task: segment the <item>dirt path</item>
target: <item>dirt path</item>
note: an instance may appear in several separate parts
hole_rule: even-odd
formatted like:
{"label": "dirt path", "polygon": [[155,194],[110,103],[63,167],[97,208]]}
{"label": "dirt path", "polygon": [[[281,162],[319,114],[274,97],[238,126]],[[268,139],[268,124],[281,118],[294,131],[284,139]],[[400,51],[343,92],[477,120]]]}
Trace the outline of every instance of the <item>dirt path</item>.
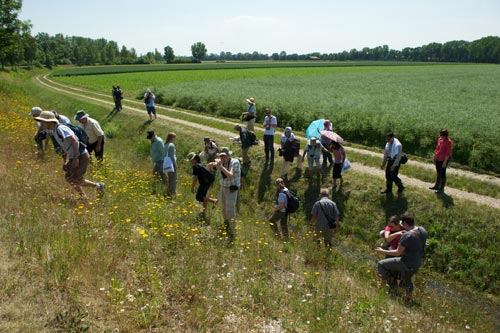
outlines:
{"label": "dirt path", "polygon": [[[46,87],[57,92],[75,97],[98,104],[114,107],[114,103],[110,100],[112,96],[76,87],[69,86],[50,80],[46,74],[43,78],[36,77],[37,82]],[[495,198],[446,187],[446,194],[448,202],[452,198],[469,200],[482,205],[486,205],[500,210],[500,200]],[[158,114],[158,118],[184,126],[206,131],[220,136],[231,137],[237,136],[235,132],[230,132],[210,127],[199,123],[193,124],[193,122]],[[478,174],[462,170],[452,168],[448,168],[448,173],[492,183],[500,186],[500,178]],[[352,168],[358,171],[381,178],[385,178],[385,173],[382,169],[366,166],[359,163],[351,162]],[[124,111],[139,112],[145,114],[145,108],[142,102],[134,100],[125,99]],[[427,189],[432,184],[402,175],[400,177],[406,185]],[[370,155],[382,159],[382,154],[356,148],[346,147],[346,150],[350,150],[362,154]],[[200,114],[196,116],[201,119],[216,120],[221,123],[233,125],[236,122],[233,122]],[[408,164],[431,170],[435,170],[433,165],[409,160]],[[168,108],[161,106],[155,106],[160,110],[168,111],[170,113],[176,113],[192,115],[192,113],[182,111]],[[256,127],[256,131],[261,132],[262,129]],[[305,140],[305,138],[298,136],[298,138]],[[260,143],[262,146],[262,139]]]}

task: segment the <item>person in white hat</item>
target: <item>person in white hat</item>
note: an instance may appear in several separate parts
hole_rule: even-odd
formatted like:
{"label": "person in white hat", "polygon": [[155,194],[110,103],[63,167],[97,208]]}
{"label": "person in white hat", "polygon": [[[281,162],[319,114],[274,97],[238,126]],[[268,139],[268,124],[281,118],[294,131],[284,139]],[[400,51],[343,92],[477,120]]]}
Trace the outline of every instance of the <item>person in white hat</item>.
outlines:
{"label": "person in white hat", "polygon": [[[46,130],[43,129],[40,122],[36,122],[37,126],[37,129],[33,137],[34,141],[36,142],[37,148],[37,158],[39,159],[43,159],[45,155],[45,150],[47,149],[48,145],[49,136],[47,134]],[[31,110],[28,115],[33,117],[34,118],[38,117],[41,114],[42,110],[40,107],[36,106],[31,109]]]}
{"label": "person in white hat", "polygon": [[[321,143],[316,137],[311,137],[309,142],[306,146],[303,152],[302,159],[303,161],[307,154],[308,168],[308,174],[310,178],[313,174],[313,172],[320,176],[321,170],[320,158],[323,151],[326,150]],[[316,164],[316,168],[314,168],[314,164]]]}
{"label": "person in white hat", "polygon": [[65,125],[59,123],[52,111],[42,111],[38,117],[34,118],[41,123],[43,128],[51,132],[59,145],[62,149],[64,154],[64,160],[63,169],[65,172],[65,180],[75,189],[82,199],[87,199],[87,197],[83,191],[82,187],[92,187],[96,188],[100,195],[104,194],[105,184],[101,182],[96,183],[85,179],[84,177],[90,160],[89,155],[84,145],[80,144],[78,138],[70,128]]}
{"label": "person in white hat", "polygon": [[245,100],[248,104],[247,111],[242,113],[242,116],[243,120],[247,121],[246,129],[250,131],[254,131],[254,127],[256,114],[256,109],[255,100],[252,96],[251,98]]}

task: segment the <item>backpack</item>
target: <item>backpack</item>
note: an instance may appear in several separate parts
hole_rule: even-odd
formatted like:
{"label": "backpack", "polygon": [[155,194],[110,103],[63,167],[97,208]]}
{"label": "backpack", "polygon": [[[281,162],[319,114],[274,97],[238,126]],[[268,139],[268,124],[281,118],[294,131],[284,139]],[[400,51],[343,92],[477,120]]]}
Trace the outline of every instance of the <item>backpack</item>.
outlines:
{"label": "backpack", "polygon": [[258,145],[258,141],[254,132],[250,131],[248,131],[248,139],[251,143],[253,145]]}
{"label": "backpack", "polygon": [[287,202],[286,213],[288,214],[296,212],[299,207],[300,203],[300,201],[296,194],[289,190],[288,189],[285,193],[287,197]]}
{"label": "backpack", "polygon": [[400,164],[406,164],[408,162],[408,158],[407,155],[403,154],[405,155],[402,155],[400,160]]}
{"label": "backpack", "polygon": [[[75,135],[77,138],[79,142],[79,151],[81,152],[88,146],[89,142],[88,143],[89,138],[88,136],[82,127],[73,125],[74,124],[67,124],[63,126],[65,126],[69,128]],[[63,137],[58,133],[56,128],[56,132],[62,141]]]}

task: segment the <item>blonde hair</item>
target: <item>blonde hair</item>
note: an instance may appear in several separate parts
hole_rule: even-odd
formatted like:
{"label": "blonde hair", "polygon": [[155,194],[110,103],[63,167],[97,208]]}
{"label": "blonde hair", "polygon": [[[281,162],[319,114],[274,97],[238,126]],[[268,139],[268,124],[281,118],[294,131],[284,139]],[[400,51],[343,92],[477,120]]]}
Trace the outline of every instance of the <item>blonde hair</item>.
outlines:
{"label": "blonde hair", "polygon": [[176,134],[172,132],[171,132],[169,133],[168,134],[166,140],[167,143],[172,141],[172,139],[176,137]]}

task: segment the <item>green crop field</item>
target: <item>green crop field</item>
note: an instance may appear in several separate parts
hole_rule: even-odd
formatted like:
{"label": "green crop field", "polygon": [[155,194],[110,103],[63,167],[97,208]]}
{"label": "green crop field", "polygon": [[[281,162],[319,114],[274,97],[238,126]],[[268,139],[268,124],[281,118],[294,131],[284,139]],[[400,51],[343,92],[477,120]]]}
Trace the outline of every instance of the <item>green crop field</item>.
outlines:
{"label": "green crop field", "polygon": [[298,131],[305,129],[310,121],[319,118],[328,118],[333,121],[334,129],[349,141],[371,146],[383,146],[385,133],[392,129],[403,143],[406,152],[431,158],[440,127],[448,128],[455,143],[453,160],[463,165],[500,173],[500,149],[497,144],[500,140],[499,122],[500,116],[500,67],[496,65],[435,65],[427,66],[419,64],[414,66],[302,67],[180,70],[98,75],[64,76],[56,77],[59,81],[109,93],[112,85],[119,84],[125,92],[126,98],[140,98],[147,87],[152,88],[158,96],[158,103],[219,115],[237,118],[246,107],[244,99],[254,95],[258,108],[271,107],[281,126],[290,125]]}

